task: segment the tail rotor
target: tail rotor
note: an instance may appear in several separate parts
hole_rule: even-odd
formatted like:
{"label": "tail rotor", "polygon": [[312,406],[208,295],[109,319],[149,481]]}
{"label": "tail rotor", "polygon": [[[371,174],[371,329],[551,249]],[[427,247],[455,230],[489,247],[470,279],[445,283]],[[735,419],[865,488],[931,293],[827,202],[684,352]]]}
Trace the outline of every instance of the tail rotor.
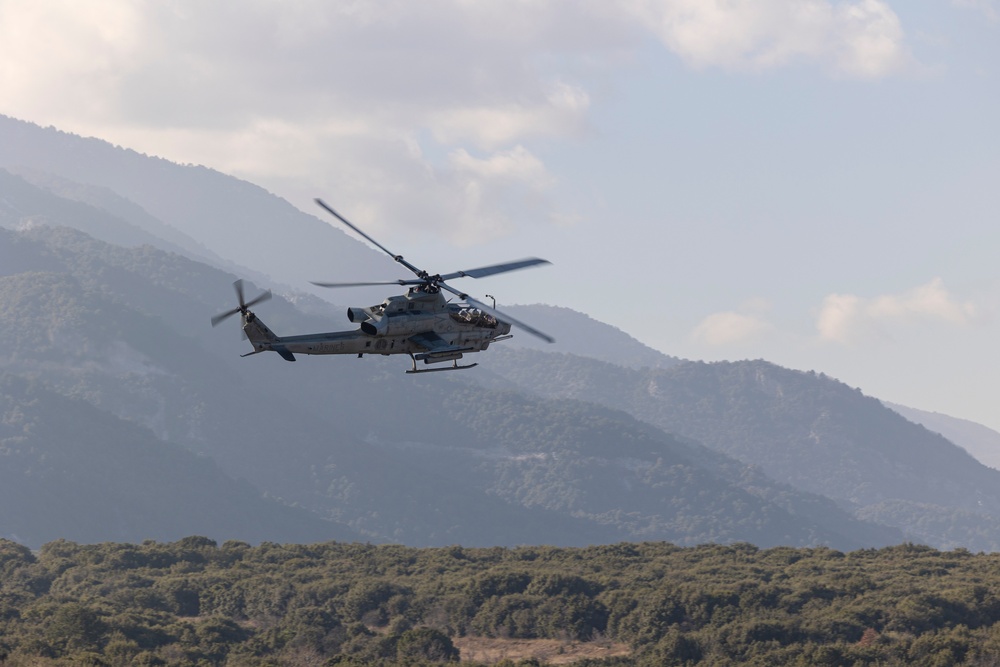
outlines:
{"label": "tail rotor", "polygon": [[269,289],[248,302],[245,301],[243,285],[242,279],[238,279],[233,283],[239,305],[235,308],[212,317],[211,322],[213,327],[232,316],[239,313],[245,316],[249,311],[249,308],[259,303],[270,299],[272,295]]}

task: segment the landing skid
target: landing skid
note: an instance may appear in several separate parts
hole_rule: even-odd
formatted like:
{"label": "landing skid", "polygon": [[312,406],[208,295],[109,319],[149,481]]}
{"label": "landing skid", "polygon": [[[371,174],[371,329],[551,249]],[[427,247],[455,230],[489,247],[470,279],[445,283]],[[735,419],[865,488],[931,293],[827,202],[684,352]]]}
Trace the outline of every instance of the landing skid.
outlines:
{"label": "landing skid", "polygon": [[478,363],[474,363],[466,365],[458,365],[458,359],[454,360],[452,366],[437,368],[417,369],[416,360],[411,355],[411,360],[413,363],[413,369],[405,371],[408,374],[419,374],[432,372],[436,372],[460,370],[472,368],[478,365]]}

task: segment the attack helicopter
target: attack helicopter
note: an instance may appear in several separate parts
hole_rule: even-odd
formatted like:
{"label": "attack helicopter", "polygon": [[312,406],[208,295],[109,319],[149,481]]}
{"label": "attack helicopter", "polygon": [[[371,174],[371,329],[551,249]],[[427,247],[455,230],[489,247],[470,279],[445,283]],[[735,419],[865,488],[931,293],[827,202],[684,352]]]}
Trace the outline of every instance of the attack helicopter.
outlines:
{"label": "attack helicopter", "polygon": [[[413,362],[408,374],[474,368],[478,363],[458,365],[465,354],[483,351],[492,343],[512,338],[511,325],[551,343],[552,337],[490,306],[449,285],[445,281],[464,277],[479,278],[550,263],[545,259],[532,258],[444,274],[432,274],[418,268],[380,244],[321,200],[316,198],[317,205],[413,273],[415,278],[381,282],[359,282],[347,283],[313,282],[318,287],[339,288],[384,285],[407,286],[406,294],[389,296],[382,303],[367,307],[350,307],[347,311],[348,320],[360,326],[354,330],[278,337],[249,308],[272,297],[269,290],[249,301],[245,300],[242,279],[234,283],[238,306],[211,319],[213,327],[234,315],[240,314],[243,332],[255,349],[242,357],[269,351],[275,352],[288,361],[295,361],[295,354],[355,354],[359,357],[369,354],[407,354]],[[451,365],[439,368],[418,368],[417,361],[429,365],[451,361]],[[449,293],[459,299],[454,304],[443,293]]]}

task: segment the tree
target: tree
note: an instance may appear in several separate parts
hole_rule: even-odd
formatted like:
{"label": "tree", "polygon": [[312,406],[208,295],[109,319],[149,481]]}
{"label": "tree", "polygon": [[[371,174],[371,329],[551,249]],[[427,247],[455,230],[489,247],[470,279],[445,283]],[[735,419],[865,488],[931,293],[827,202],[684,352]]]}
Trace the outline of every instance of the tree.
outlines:
{"label": "tree", "polygon": [[426,660],[438,662],[457,662],[460,657],[460,652],[454,645],[449,637],[438,630],[427,627],[422,627],[408,630],[400,635],[397,645],[397,659],[402,660]]}

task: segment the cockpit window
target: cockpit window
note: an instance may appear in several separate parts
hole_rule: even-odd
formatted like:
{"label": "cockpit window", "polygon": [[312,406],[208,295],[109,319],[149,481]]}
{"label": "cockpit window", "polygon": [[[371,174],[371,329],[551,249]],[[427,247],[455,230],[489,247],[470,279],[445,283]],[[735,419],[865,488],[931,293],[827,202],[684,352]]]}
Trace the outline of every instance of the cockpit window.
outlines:
{"label": "cockpit window", "polygon": [[495,328],[499,325],[497,319],[491,315],[477,308],[464,308],[456,312],[451,313],[452,318],[461,323],[479,327],[491,328]]}

